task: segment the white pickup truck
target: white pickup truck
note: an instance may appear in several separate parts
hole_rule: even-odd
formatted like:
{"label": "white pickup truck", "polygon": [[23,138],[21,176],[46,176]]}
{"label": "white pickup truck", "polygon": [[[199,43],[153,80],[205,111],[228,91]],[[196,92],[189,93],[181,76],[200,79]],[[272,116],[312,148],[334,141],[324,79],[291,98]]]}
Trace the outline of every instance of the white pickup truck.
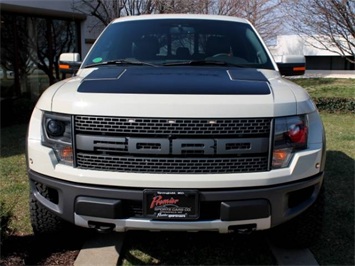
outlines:
{"label": "white pickup truck", "polygon": [[74,75],[49,87],[40,98],[30,120],[27,143],[28,174],[31,187],[30,200],[31,221],[35,233],[55,232],[68,222],[78,226],[115,231],[140,230],[163,230],[237,232],[243,233],[271,229],[292,244],[305,246],[317,239],[321,228],[323,204],[322,187],[325,158],[325,140],[323,126],[316,107],[305,90],[282,77],[286,75],[303,75],[305,68],[304,56],[283,56],[281,63],[276,63],[255,29],[248,21],[234,17],[203,15],[181,15],[150,15],[126,17],[115,20],[103,31],[84,60],[80,62],[77,54],[62,54],[61,67],[69,71],[77,65],[81,65]]}

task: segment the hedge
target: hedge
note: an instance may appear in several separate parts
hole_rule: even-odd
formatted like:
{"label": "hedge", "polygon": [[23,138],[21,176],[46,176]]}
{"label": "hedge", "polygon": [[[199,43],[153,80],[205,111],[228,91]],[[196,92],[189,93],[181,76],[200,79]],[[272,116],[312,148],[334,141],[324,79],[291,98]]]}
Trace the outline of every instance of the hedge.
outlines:
{"label": "hedge", "polygon": [[314,97],[313,100],[315,103],[319,111],[325,111],[331,113],[355,113],[355,100],[350,98],[346,98],[332,97],[333,98],[325,97]]}

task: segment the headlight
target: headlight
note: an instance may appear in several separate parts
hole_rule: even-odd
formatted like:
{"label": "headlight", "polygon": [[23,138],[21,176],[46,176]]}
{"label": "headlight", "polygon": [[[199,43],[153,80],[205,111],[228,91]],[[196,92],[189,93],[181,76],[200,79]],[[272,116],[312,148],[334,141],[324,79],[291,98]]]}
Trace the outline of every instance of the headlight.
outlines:
{"label": "headlight", "polygon": [[275,118],[274,143],[273,153],[272,168],[274,169],[287,167],[292,158],[294,152],[298,150],[307,149],[308,127],[308,123],[307,118],[304,114],[299,116],[295,116],[279,118]]}
{"label": "headlight", "polygon": [[73,165],[73,153],[71,120],[71,116],[67,115],[60,114],[50,113],[45,112],[43,116],[42,126],[43,132],[42,145],[53,148],[59,162],[70,165]]}
{"label": "headlight", "polygon": [[63,136],[65,132],[66,126],[65,122],[59,120],[53,119],[48,119],[48,121],[46,121],[46,131],[49,137],[61,137]]}

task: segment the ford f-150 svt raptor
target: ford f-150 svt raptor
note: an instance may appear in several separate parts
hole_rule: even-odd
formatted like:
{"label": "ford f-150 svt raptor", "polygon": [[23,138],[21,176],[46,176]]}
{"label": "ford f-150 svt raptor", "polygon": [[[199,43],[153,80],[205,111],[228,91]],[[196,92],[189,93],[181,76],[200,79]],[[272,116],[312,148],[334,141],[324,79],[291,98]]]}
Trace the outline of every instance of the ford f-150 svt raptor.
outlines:
{"label": "ford f-150 svt raptor", "polygon": [[287,238],[289,242],[306,245],[316,238],[321,227],[322,209],[322,187],[325,156],[325,140],[322,122],[315,106],[308,95],[302,88],[283,78],[284,75],[299,75],[305,72],[304,56],[283,56],[280,63],[276,63],[252,25],[245,20],[233,17],[204,15],[148,15],[121,18],[113,21],[101,34],[83,61],[78,63],[78,54],[63,54],[60,63],[70,69],[80,64],[76,74],[49,87],[40,98],[30,120],[27,143],[28,173],[31,187],[30,200],[31,221],[35,233],[45,233],[58,230],[63,223],[69,222],[78,226],[117,231],[136,230],[165,230],[237,232],[272,229]]}

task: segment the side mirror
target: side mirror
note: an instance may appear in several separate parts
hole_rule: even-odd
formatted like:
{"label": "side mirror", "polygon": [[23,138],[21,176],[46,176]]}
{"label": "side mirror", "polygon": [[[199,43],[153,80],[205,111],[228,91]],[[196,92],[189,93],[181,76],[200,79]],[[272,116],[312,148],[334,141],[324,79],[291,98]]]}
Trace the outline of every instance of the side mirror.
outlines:
{"label": "side mirror", "polygon": [[80,58],[80,54],[78,53],[62,53],[59,58],[59,68],[64,78],[66,74],[70,74],[73,75],[79,68],[81,64]]}
{"label": "side mirror", "polygon": [[300,55],[283,55],[280,62],[277,62],[278,67],[281,75],[287,76],[291,76],[302,75],[305,73],[306,67],[305,57]]}

